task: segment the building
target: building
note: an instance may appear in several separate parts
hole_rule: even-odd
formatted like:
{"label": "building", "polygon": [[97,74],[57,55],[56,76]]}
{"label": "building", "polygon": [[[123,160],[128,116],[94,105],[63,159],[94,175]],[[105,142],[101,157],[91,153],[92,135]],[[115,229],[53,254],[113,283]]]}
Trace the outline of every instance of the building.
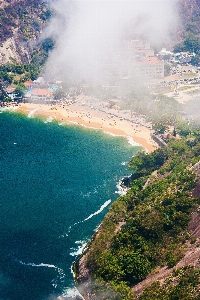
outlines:
{"label": "building", "polygon": [[11,98],[13,100],[15,96],[15,92],[14,94],[15,89],[10,87],[6,89],[7,96]]}
{"label": "building", "polygon": [[33,81],[26,81],[23,83],[27,89],[29,89],[33,87]]}
{"label": "building", "polygon": [[51,99],[53,95],[53,92],[52,91],[48,89],[37,88],[32,91],[31,92],[31,101],[36,102],[38,102],[47,101]]}
{"label": "building", "polygon": [[131,74],[131,75],[135,74],[134,75],[144,78],[142,79],[156,79],[163,78],[164,76],[164,63],[161,61],[155,56],[151,56],[147,57],[143,57],[141,60],[133,62],[130,68],[132,73]]}
{"label": "building", "polygon": [[117,86],[121,82],[125,80],[129,81],[131,83],[135,78],[139,78],[146,81],[153,79],[159,79],[164,77],[164,62],[158,59],[154,54],[154,50],[151,48],[149,43],[138,40],[133,40],[127,41],[126,39],[122,44],[118,52],[118,55],[112,58],[112,61],[104,65],[104,71],[105,75],[104,77],[105,81],[105,85],[110,86]]}

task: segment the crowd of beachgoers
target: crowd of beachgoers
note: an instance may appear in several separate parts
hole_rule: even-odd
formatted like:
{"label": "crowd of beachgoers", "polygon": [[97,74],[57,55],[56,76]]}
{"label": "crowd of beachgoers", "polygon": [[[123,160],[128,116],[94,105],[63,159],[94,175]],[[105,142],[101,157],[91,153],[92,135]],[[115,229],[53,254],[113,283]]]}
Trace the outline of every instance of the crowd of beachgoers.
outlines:
{"label": "crowd of beachgoers", "polygon": [[45,118],[49,121],[56,120],[65,123],[72,123],[95,129],[99,129],[112,134],[128,137],[130,142],[130,137],[133,143],[138,144],[143,146],[149,152],[154,150],[157,148],[157,144],[152,140],[151,135],[153,132],[151,123],[146,121],[145,116],[139,115],[129,110],[121,110],[120,105],[117,100],[115,105],[111,106],[109,102],[106,102],[96,98],[81,94],[73,98],[73,101],[58,101],[53,104],[33,103],[10,103],[4,104],[4,108],[11,110],[15,110],[26,114],[30,117],[37,116]]}

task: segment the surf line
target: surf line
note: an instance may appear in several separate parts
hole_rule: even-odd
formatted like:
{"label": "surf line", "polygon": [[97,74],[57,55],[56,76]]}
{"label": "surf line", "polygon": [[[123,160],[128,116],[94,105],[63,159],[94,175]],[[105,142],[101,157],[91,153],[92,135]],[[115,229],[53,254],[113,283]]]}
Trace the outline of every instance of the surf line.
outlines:
{"label": "surf line", "polygon": [[22,265],[36,267],[45,267],[52,268],[58,271],[59,275],[62,275],[63,278],[65,276],[64,272],[65,271],[60,268],[54,265],[50,264],[40,263],[41,264],[30,263],[26,263],[20,260],[16,259],[16,262],[20,263]]}
{"label": "surf line", "polygon": [[68,236],[68,235],[70,232],[72,228],[73,227],[90,219],[94,216],[97,215],[103,211],[105,207],[106,208],[111,202],[111,199],[107,200],[100,208],[100,209],[93,213],[88,216],[88,217],[81,221],[75,223],[68,228],[68,233],[65,234],[60,237]]}
{"label": "surf line", "polygon": [[38,110],[39,110],[39,108],[35,108],[37,109],[32,110],[29,112],[27,117],[29,118],[33,117],[35,112]]}
{"label": "surf line", "polygon": [[15,260],[18,262],[23,265],[37,267],[47,267],[49,268],[60,269],[54,265],[41,263],[40,264],[30,263],[24,263],[24,262],[20,260]]}

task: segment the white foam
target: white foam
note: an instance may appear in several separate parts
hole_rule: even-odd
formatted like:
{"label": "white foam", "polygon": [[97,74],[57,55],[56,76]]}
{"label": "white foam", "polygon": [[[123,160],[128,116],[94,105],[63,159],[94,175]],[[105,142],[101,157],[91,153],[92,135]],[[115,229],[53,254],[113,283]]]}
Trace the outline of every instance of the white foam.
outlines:
{"label": "white foam", "polygon": [[77,122],[73,121],[69,121],[69,123],[76,124],[77,125],[81,125]]}
{"label": "white foam", "polygon": [[27,117],[30,118],[34,117],[34,113],[38,110],[39,110],[39,108],[35,108],[37,109],[32,110],[29,112]]}
{"label": "white foam", "polygon": [[104,208],[108,206],[110,204],[111,200],[107,200],[100,208],[99,210],[94,213],[90,215],[88,215],[90,216],[83,220],[85,221],[89,220],[89,219],[98,214],[102,212]]}
{"label": "white foam", "polygon": [[69,249],[74,251],[69,254],[72,256],[77,256],[81,254],[82,254],[82,253],[84,249],[87,244],[87,242],[85,241],[76,241],[75,244],[79,244],[77,248],[71,248]]}
{"label": "white foam", "polygon": [[126,194],[128,189],[126,189],[128,188],[122,185],[122,181],[121,180],[117,183],[116,188],[117,186],[117,191],[115,191],[115,193],[120,195],[121,196],[127,195]]}
{"label": "white foam", "polygon": [[17,260],[20,264],[28,266],[39,267],[45,267],[57,269],[59,268],[54,265],[41,263],[40,264],[30,263],[24,263],[23,261],[19,260]]}
{"label": "white foam", "polygon": [[76,287],[72,287],[74,288],[69,288],[65,291],[61,297],[60,297],[58,297],[58,300],[62,300],[62,299],[64,300],[65,298],[62,298],[62,296],[64,297],[68,297],[75,298],[77,296],[81,297],[83,300],[85,300],[85,299],[79,292]]}
{"label": "white foam", "polygon": [[104,130],[103,132],[111,136],[118,137],[125,137],[121,135],[117,135],[111,132],[106,131]]}
{"label": "white foam", "polygon": [[73,227],[90,219],[94,216],[102,212],[104,208],[108,206],[110,204],[111,200],[107,200],[100,208],[99,210],[91,214],[86,218],[85,219],[74,223],[74,224],[70,226],[69,225],[68,232],[61,235],[60,234],[60,238],[63,238],[68,236],[72,228]]}
{"label": "white foam", "polygon": [[128,163],[126,162],[122,162],[121,165],[126,165]]}
{"label": "white foam", "polygon": [[129,144],[133,146],[142,146],[140,144],[134,141],[132,137],[128,136],[126,136],[126,140],[127,139]]}
{"label": "white foam", "polygon": [[48,123],[53,121],[53,117],[51,116],[49,116],[44,122],[44,123]]}
{"label": "white foam", "polygon": [[52,286],[57,287],[58,283],[59,282],[64,281],[64,280],[66,276],[63,269],[60,268],[56,266],[51,264],[41,263],[37,264],[33,263],[26,263],[20,260],[15,259],[17,260],[16,261],[23,265],[27,266],[36,267],[42,267],[51,268],[56,270],[58,274],[57,279],[54,279],[52,282]]}

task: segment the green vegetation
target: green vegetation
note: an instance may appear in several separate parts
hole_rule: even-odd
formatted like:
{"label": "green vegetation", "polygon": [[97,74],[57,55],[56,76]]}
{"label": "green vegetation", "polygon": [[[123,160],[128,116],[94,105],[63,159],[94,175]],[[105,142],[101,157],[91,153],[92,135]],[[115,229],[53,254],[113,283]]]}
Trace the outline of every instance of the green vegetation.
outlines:
{"label": "green vegetation", "polygon": [[186,22],[185,27],[185,31],[183,32],[183,36],[182,41],[175,45],[174,47],[174,51],[177,52],[187,51],[193,53],[195,53],[195,55],[196,56],[192,57],[191,62],[192,65],[199,65],[200,61],[200,39],[199,32],[200,22],[199,13],[194,13],[192,17]]}
{"label": "green vegetation", "polygon": [[196,300],[200,300],[199,288],[199,284],[200,270],[192,266],[188,266],[180,269],[175,270],[172,275],[168,277],[162,285],[157,281],[150,285],[143,293],[138,300],[161,300],[159,299],[166,300],[192,300],[192,299]]}
{"label": "green vegetation", "polygon": [[153,125],[152,129],[156,131],[155,132],[162,134],[167,130],[167,126],[162,123],[157,123]]}
{"label": "green vegetation", "polygon": [[59,100],[66,96],[66,90],[62,89],[63,88],[58,88],[54,93],[54,98],[55,100]]}
{"label": "green vegetation", "polygon": [[199,37],[194,34],[190,32],[186,35],[186,36],[184,40],[179,44],[174,47],[174,51],[176,52],[187,51],[197,53],[199,53],[200,41]]}
{"label": "green vegetation", "polygon": [[0,66],[0,77],[3,82],[8,85],[9,85],[13,83],[16,85],[20,83],[24,82],[27,80],[35,80],[38,76],[40,71],[40,67],[39,65],[35,63],[25,64],[17,64],[10,63]]}
{"label": "green vegetation", "polygon": [[10,58],[11,62],[0,66],[0,77],[2,81],[6,85],[14,84],[17,85],[22,83],[28,80],[36,80],[41,71],[41,67],[43,66],[45,62],[48,57],[48,53],[53,49],[54,45],[53,40],[49,38],[38,44],[38,45],[36,49],[32,52],[31,56],[32,58],[30,63],[18,64],[14,59]]}
{"label": "green vegetation", "polygon": [[183,105],[177,102],[174,98],[166,96],[162,94],[158,94],[156,95],[152,94],[148,88],[142,87],[140,86],[133,91],[127,94],[123,104],[122,108],[126,109],[130,109],[138,113],[146,116],[148,120],[155,124],[163,124],[166,128],[166,126],[176,124],[178,120],[182,118],[181,114],[183,110]]}
{"label": "green vegetation", "polygon": [[[131,290],[132,286],[141,281],[158,266],[166,266],[170,268],[176,265],[184,255],[186,240],[190,239],[187,228],[191,212],[197,208],[200,203],[200,198],[193,198],[191,192],[196,184],[196,174],[191,171],[191,166],[200,160],[200,132],[192,132],[192,140],[185,138],[177,140],[171,140],[166,147],[157,150],[149,154],[142,152],[138,153],[130,162],[129,167],[133,172],[132,177],[133,181],[126,195],[119,198],[113,203],[100,228],[98,236],[91,243],[87,261],[87,265],[94,277],[93,289],[97,295],[105,292],[108,287],[113,291],[113,295],[108,299],[122,299],[133,300],[134,296]],[[157,299],[199,299],[199,292],[193,293],[194,288],[198,286],[197,276],[200,271],[189,267],[175,274],[176,284],[168,288],[169,280],[164,283],[164,288],[158,283],[154,283],[140,296],[140,300]]]}
{"label": "green vegetation", "polygon": [[24,84],[20,84],[16,86],[18,87],[15,88],[15,94],[19,97],[23,97],[26,91],[26,88]]}
{"label": "green vegetation", "polygon": [[[23,1],[17,1],[13,3],[9,4],[3,8],[0,8],[0,41],[4,41],[12,36],[14,30],[17,31],[18,37],[25,42],[28,41],[39,34],[44,27],[46,23],[52,15],[52,11],[49,8],[47,2],[43,1],[29,0],[25,0]],[[11,1],[6,1],[9,2]]]}
{"label": "green vegetation", "polygon": [[[52,14],[48,4],[46,1],[34,0],[26,0],[22,1],[17,1],[0,8],[0,41],[3,42],[7,39],[13,36],[15,30],[15,37],[27,45],[29,40],[36,40],[44,27],[45,27]],[[0,66],[0,74],[1,82],[5,87],[13,83],[18,90],[18,85],[19,85],[27,80],[35,80],[41,72],[41,68],[44,64],[48,56],[49,51],[53,49],[54,43],[51,38],[48,38],[37,44],[32,51],[31,55],[31,59],[28,63],[28,59],[24,56],[24,63],[18,63],[14,58],[10,57],[10,62]],[[18,92],[21,96],[24,93]]]}

